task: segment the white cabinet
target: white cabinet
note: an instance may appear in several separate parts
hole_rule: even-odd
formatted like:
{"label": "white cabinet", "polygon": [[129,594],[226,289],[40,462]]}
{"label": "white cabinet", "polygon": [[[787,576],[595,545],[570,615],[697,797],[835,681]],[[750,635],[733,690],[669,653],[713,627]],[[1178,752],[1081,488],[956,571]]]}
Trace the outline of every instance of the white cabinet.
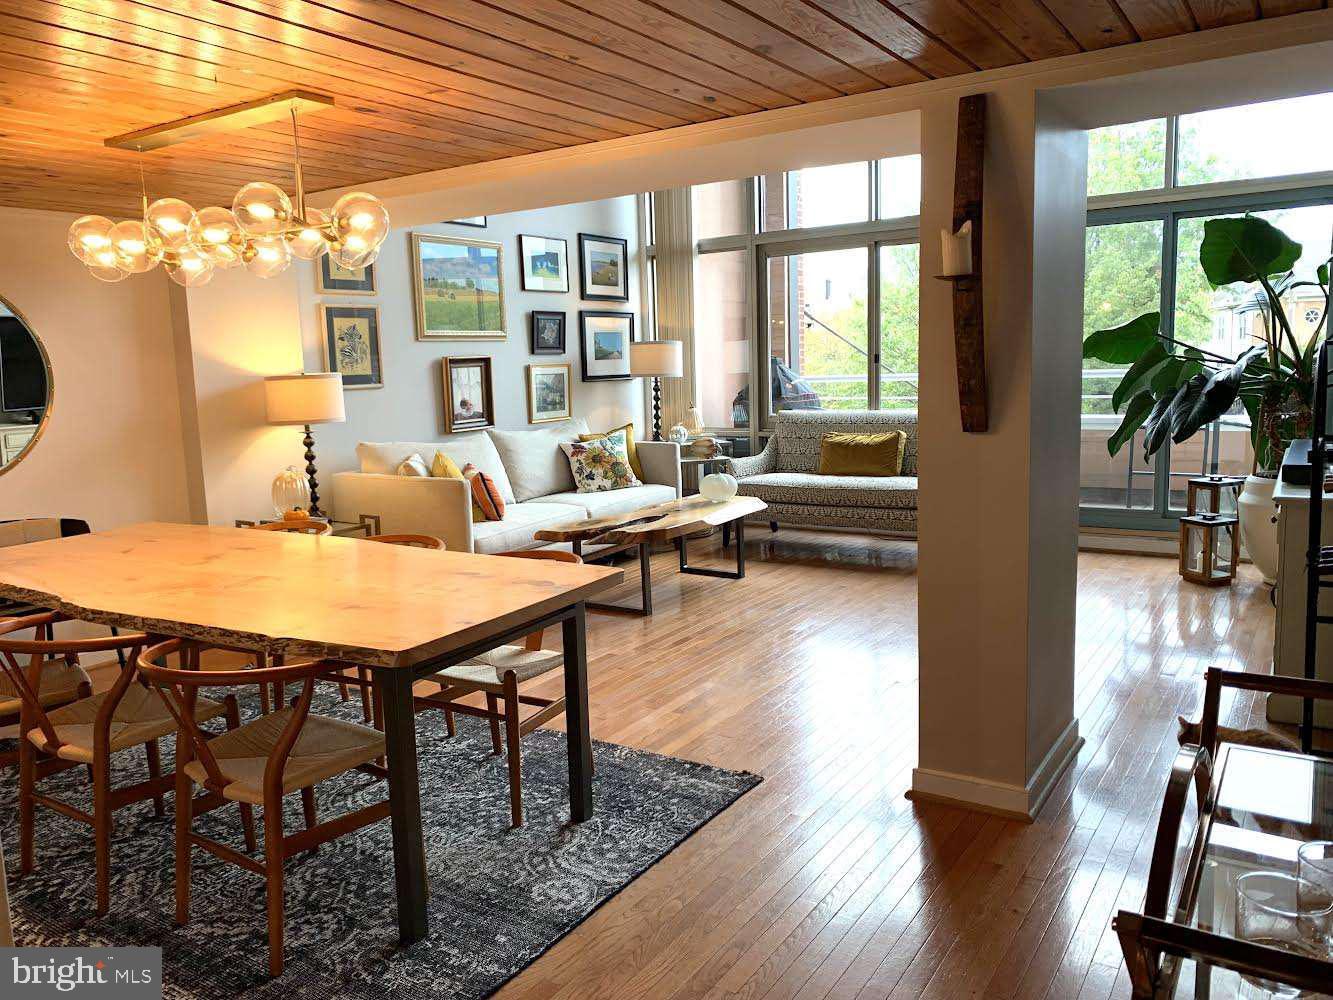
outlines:
{"label": "white cabinet", "polygon": [[0,467],[4,466],[16,458],[25,448],[37,432],[39,425],[33,424],[14,425],[10,424],[0,424]]}

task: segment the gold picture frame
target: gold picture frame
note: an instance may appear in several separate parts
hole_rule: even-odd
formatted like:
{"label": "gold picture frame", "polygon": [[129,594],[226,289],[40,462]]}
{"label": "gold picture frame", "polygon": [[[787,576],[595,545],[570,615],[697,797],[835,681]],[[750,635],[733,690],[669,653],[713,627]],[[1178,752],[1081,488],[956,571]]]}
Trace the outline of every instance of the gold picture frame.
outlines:
{"label": "gold picture frame", "polygon": [[[564,421],[572,417],[572,400],[573,388],[572,367],[571,363],[553,363],[549,364],[530,364],[526,366],[526,390],[529,423],[533,424]],[[561,410],[553,407],[548,396],[548,387],[539,385],[538,377],[563,374],[564,378],[564,405]],[[542,398],[537,399],[540,391]]]}
{"label": "gold picture frame", "polygon": [[372,263],[356,269],[343,268],[334,261],[331,254],[325,253],[317,259],[315,268],[317,293],[322,294],[347,295],[373,295],[377,294],[376,275],[376,265]]}
{"label": "gold picture frame", "polygon": [[502,243],[420,233],[410,233],[417,341],[507,340],[504,284],[504,252]]}

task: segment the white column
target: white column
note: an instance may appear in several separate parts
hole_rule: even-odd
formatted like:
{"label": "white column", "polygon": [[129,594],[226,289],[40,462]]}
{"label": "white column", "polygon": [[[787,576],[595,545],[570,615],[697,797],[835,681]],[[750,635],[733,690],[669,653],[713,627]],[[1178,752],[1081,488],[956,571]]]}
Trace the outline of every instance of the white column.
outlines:
{"label": "white column", "polygon": [[1083,132],[1044,119],[1038,94],[1019,83],[988,93],[983,265],[990,429],[979,435],[960,430],[950,286],[933,278],[941,266],[939,231],[951,226],[957,98],[940,98],[922,113],[923,186],[922,233],[919,634],[920,666],[920,742],[911,795],[947,799],[1019,816],[1033,816],[1080,743],[1073,711],[1073,666],[1076,577],[1079,380],[1086,142]]}

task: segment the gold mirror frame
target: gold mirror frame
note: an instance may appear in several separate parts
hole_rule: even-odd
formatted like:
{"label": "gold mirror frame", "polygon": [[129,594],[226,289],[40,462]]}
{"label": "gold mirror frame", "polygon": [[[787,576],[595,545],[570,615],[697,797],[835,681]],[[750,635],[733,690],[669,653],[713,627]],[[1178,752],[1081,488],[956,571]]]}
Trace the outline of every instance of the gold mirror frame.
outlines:
{"label": "gold mirror frame", "polygon": [[31,452],[41,438],[51,418],[54,405],[54,377],[49,355],[42,340],[24,314],[10,301],[0,293],[0,303],[15,317],[20,321],[37,346],[45,370],[47,383],[46,404],[41,418],[33,435],[23,449],[8,463],[0,466],[0,476],[18,466]]}

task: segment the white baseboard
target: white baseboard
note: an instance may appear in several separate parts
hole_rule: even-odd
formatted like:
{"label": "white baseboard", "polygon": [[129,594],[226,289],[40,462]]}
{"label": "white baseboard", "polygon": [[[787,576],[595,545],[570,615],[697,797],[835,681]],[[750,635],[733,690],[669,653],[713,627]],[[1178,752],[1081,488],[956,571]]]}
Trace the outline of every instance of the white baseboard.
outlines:
{"label": "white baseboard", "polygon": [[926,799],[940,800],[981,809],[1019,818],[1034,819],[1061,775],[1074,758],[1084,742],[1079,735],[1078,720],[1074,719],[1061,734],[1025,786],[983,779],[973,776],[922,768],[913,769],[911,794],[915,793]]}

